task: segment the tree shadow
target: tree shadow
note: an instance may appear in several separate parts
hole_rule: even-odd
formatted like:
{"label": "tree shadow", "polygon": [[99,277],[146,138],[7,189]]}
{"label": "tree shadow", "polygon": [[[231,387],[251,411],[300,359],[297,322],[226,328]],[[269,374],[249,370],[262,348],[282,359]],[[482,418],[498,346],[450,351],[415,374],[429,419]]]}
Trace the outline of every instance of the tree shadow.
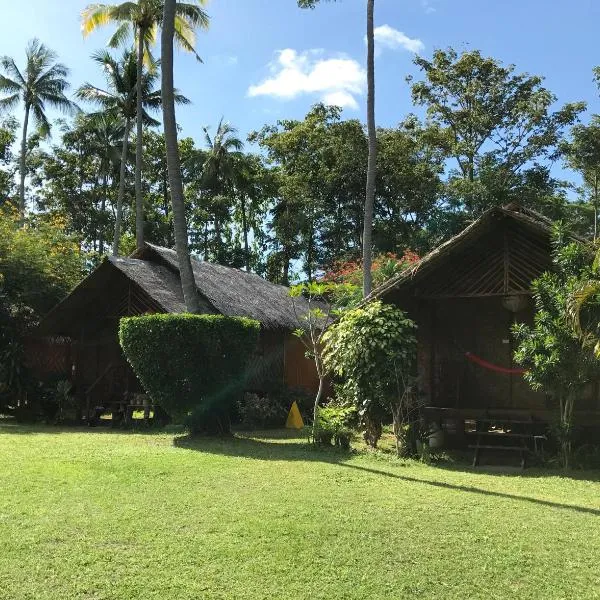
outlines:
{"label": "tree shadow", "polygon": [[[340,451],[334,448],[328,449],[314,448],[300,438],[282,435],[279,439],[285,439],[284,443],[269,441],[274,439],[270,431],[268,436],[255,435],[251,437],[239,436],[224,438],[192,437],[185,435],[174,437],[173,444],[177,448],[205,453],[256,460],[289,461],[312,461],[333,464],[342,468],[354,470],[382,477],[403,481],[408,483],[465,493],[511,500],[600,517],[600,508],[595,508],[561,503],[532,497],[485,489],[473,486],[450,483],[377,469],[348,462],[356,453]],[[483,470],[451,468],[456,471],[489,474]],[[394,466],[403,466],[410,469],[407,463],[398,463]],[[536,477],[544,476],[540,473],[535,473]]]}
{"label": "tree shadow", "polygon": [[26,423],[18,422],[11,418],[6,418],[0,417],[0,435],[8,434],[15,435],[36,435],[85,433],[99,435],[147,435],[168,434],[175,435],[181,433],[183,427],[171,426],[164,428],[148,427],[141,422],[130,427],[126,427],[112,426],[109,419],[106,424],[102,424],[98,426],[90,426],[78,423],[66,424]]}

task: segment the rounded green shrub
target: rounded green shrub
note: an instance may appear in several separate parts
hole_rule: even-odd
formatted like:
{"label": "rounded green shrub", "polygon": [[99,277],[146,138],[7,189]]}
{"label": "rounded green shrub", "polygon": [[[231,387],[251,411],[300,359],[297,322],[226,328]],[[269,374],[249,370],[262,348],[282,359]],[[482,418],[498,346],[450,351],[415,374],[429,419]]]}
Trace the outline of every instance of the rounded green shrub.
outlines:
{"label": "rounded green shrub", "polygon": [[260,327],[259,323],[250,319],[217,315],[165,314],[155,314],[121,319],[119,333],[120,342],[126,357],[149,396],[177,421],[187,420],[192,431],[224,432],[229,430],[229,416],[232,408],[242,392],[247,375],[247,367],[257,344]]}

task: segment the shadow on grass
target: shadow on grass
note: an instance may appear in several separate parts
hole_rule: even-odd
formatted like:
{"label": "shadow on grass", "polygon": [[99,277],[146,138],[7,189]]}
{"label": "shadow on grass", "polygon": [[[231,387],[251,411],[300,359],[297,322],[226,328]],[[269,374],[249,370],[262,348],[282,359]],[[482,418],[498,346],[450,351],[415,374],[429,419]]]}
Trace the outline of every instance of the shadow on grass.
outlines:
{"label": "shadow on grass", "polygon": [[175,435],[181,433],[184,428],[177,426],[170,426],[162,428],[150,427],[146,426],[141,422],[130,427],[126,427],[112,426],[109,420],[102,424],[94,427],[76,423],[68,424],[21,423],[11,418],[0,417],[0,435],[4,434],[23,435],[88,433],[95,434],[128,435],[135,434],[146,435],[171,434]]}
{"label": "shadow on grass", "polygon": [[[333,464],[340,467],[414,484],[465,493],[516,501],[596,516],[600,516],[600,509],[561,503],[531,497],[484,489],[476,487],[416,477],[349,463],[353,453],[338,451],[334,448],[328,449],[314,448],[300,438],[284,434],[279,436],[284,442],[271,442],[274,437],[269,431],[268,438],[256,434],[251,437],[207,438],[184,436],[174,437],[174,447],[206,453],[260,460],[297,461],[315,461]],[[495,474],[479,470],[454,468],[448,470],[490,475]],[[541,473],[537,473],[532,476],[538,477],[545,476]],[[553,472],[546,472],[547,477]]]}

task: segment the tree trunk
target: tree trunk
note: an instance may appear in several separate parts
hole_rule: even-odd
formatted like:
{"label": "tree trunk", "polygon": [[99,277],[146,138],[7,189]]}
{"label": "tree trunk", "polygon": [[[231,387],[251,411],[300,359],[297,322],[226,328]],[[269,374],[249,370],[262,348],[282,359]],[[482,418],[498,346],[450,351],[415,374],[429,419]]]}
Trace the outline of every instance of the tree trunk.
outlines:
{"label": "tree trunk", "polygon": [[173,75],[173,43],[175,10],[176,0],[165,0],[164,5],[163,23],[161,43],[162,79],[161,91],[166,151],[172,205],[175,241],[180,273],[181,283],[187,311],[196,314],[199,310],[198,296],[188,246],[188,237],[179,151],[177,137],[177,130],[175,112]]}
{"label": "tree trunk", "polygon": [[136,215],[136,245],[138,249],[142,248],[144,244],[144,211],[142,189],[142,164],[143,142],[143,104],[142,89],[144,46],[144,37],[145,33],[143,29],[138,29],[137,68],[136,119],[136,149],[135,172],[135,193]]}
{"label": "tree trunk", "polygon": [[103,194],[101,202],[100,216],[100,220],[98,236],[98,246],[100,255],[104,254],[104,238],[103,219],[106,208],[106,203],[108,192],[108,174],[104,172],[103,179]]}
{"label": "tree trunk", "polygon": [[597,239],[598,235],[597,236],[598,230],[598,174],[596,173],[594,177],[594,241]]}
{"label": "tree trunk", "polygon": [[319,408],[324,386],[324,375],[319,371],[319,384],[317,393],[314,404],[313,413],[313,424],[312,433],[313,443],[316,443],[317,437],[316,437],[318,426],[318,414]]}
{"label": "tree trunk", "polygon": [[127,158],[128,148],[128,144],[131,126],[131,122],[129,118],[126,119],[125,130],[123,139],[120,169],[119,183],[115,221],[115,227],[112,254],[118,257],[121,232],[122,210],[125,188]]}
{"label": "tree trunk", "polygon": [[245,268],[247,272],[250,272],[250,258],[249,253],[248,230],[246,212],[246,198],[242,193],[241,200],[242,226],[243,231],[244,245],[244,254]]}
{"label": "tree trunk", "polygon": [[23,129],[21,146],[20,167],[19,205],[19,211],[21,220],[24,220],[26,208],[25,201],[25,188],[26,166],[27,142],[27,133],[30,109],[29,104],[25,104],[25,113],[23,125]]}
{"label": "tree trunk", "polygon": [[372,260],[372,235],[375,189],[377,147],[375,117],[375,76],[374,53],[374,0],[367,0],[367,71],[368,87],[367,110],[368,143],[369,147],[364,221],[363,242],[363,297],[369,296],[372,288],[372,276],[371,272]]}

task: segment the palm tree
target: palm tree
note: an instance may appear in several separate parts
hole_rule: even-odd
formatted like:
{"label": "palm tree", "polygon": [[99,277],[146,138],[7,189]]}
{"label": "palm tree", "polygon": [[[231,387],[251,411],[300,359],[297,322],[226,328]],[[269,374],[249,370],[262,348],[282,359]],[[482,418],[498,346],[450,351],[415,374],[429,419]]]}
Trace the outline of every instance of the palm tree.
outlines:
{"label": "palm tree", "polygon": [[50,125],[46,113],[46,104],[67,114],[76,111],[76,105],[64,95],[69,86],[67,79],[69,71],[63,64],[57,62],[57,54],[36,39],[32,39],[27,45],[25,71],[21,72],[12,58],[4,55],[0,60],[0,66],[3,73],[0,76],[0,91],[10,94],[0,100],[0,110],[10,110],[22,102],[25,110],[22,132],[20,163],[19,209],[22,219],[25,214],[25,189],[27,138],[30,114],[32,113],[34,121],[41,135],[45,137],[50,133]]}
{"label": "palm tree", "polygon": [[600,248],[596,253],[592,266],[592,275],[587,281],[583,281],[570,299],[568,305],[568,313],[576,332],[585,346],[592,347],[595,355],[600,359]]}
{"label": "palm tree", "polygon": [[105,225],[104,220],[108,195],[108,180],[120,164],[122,142],[125,132],[125,124],[119,115],[109,112],[98,112],[85,116],[82,125],[85,129],[92,152],[100,158],[99,173],[102,179],[102,195],[100,209],[100,217],[98,227],[98,251],[100,255],[104,254],[105,236]]}
{"label": "palm tree", "polygon": [[376,178],[376,168],[377,148],[375,114],[375,75],[374,56],[375,52],[374,45],[374,0],[367,0],[367,118],[368,140],[368,159],[363,238],[363,296],[367,297],[372,291],[372,232]]}
{"label": "palm tree", "polygon": [[[157,33],[163,22],[164,0],[137,0],[115,5],[107,4],[94,4],[87,7],[82,14],[82,29],[84,37],[100,26],[111,24],[117,25],[117,29],[108,42],[111,47],[117,47],[126,41],[133,33],[137,49],[137,81],[142,81],[143,65],[144,61],[148,64],[151,71],[153,62],[151,48],[156,40]],[[194,31],[197,27],[208,28],[208,16],[201,7],[205,4],[205,0],[194,0],[190,2],[176,2],[174,22],[174,40],[185,50],[192,52],[199,58],[194,49],[195,36]],[[136,142],[135,190],[136,196],[136,242],[139,249],[144,245],[144,214],[141,182],[143,126],[141,96],[137,97]]]}
{"label": "palm tree", "polygon": [[208,127],[204,127],[205,140],[208,151],[203,167],[203,186],[209,191],[214,205],[215,232],[217,247],[217,262],[221,261],[221,214],[223,201],[232,190],[232,186],[235,168],[235,153],[239,153],[243,148],[243,142],[236,136],[237,129],[221,118],[214,137],[210,135]]}
{"label": "palm tree", "polygon": [[174,231],[182,289],[187,311],[191,313],[199,313],[199,305],[197,291],[188,245],[188,238],[180,160],[177,137],[177,128],[175,110],[175,98],[173,80],[173,45],[176,0],[165,0],[164,7],[163,27],[161,41],[161,56],[163,65],[161,90],[162,94],[163,117],[167,162],[174,226]]}
{"label": "palm tree", "polygon": [[[126,181],[126,174],[129,139],[133,123],[138,113],[137,75],[138,71],[136,55],[129,51],[125,52],[120,60],[115,59],[109,52],[99,51],[92,55],[93,60],[102,67],[106,76],[108,91],[86,83],[76,91],[79,98],[96,103],[106,112],[116,115],[124,123],[115,224],[115,232],[113,242],[113,255],[118,255],[122,224],[122,212]],[[154,111],[159,109],[161,105],[161,95],[159,90],[154,89],[158,76],[157,69],[144,73],[142,77],[142,105],[141,120],[147,126],[156,126],[160,123],[149,115],[149,111]],[[190,100],[177,93],[175,97],[178,103],[185,104]]]}
{"label": "palm tree", "polygon": [[[374,39],[374,8],[375,0],[367,0],[367,106],[368,152],[367,182],[366,187],[363,234],[363,297],[368,296],[372,289],[372,235],[374,204],[376,180],[376,167],[377,149],[375,113],[375,69],[374,58],[375,54]],[[302,8],[313,8],[322,0],[297,0],[298,5]]]}

